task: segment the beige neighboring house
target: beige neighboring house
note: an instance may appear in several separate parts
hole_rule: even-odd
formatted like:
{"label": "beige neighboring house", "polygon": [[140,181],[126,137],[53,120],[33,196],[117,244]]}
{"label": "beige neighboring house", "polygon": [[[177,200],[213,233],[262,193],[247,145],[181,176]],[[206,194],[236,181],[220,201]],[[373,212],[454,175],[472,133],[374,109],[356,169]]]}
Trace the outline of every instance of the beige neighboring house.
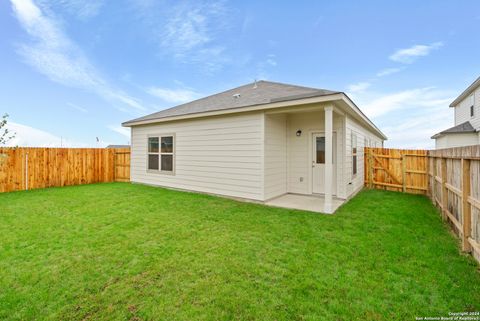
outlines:
{"label": "beige neighboring house", "polygon": [[287,195],[308,195],[322,199],[322,212],[331,213],[336,209],[336,200],[345,200],[360,190],[364,183],[364,146],[381,147],[386,137],[361,111],[345,93],[265,81],[258,81],[123,123],[127,127],[131,127],[131,181],[141,183],[265,202]]}
{"label": "beige neighboring house", "polygon": [[463,92],[448,106],[454,108],[454,127],[445,130],[430,137],[435,140],[436,148],[437,149],[466,146],[480,144],[480,76]]}

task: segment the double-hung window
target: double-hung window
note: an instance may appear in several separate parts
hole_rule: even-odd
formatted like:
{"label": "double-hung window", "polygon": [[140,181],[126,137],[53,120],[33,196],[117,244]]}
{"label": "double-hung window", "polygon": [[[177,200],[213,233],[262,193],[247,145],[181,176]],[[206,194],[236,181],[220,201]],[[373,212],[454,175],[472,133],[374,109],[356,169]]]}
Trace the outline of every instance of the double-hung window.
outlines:
{"label": "double-hung window", "polygon": [[147,169],[152,171],[156,171],[168,173],[174,173],[174,135],[159,135],[157,136],[148,136],[148,152]]}
{"label": "double-hung window", "polygon": [[357,173],[357,138],[356,134],[352,132],[351,135],[351,145],[352,163],[352,176],[354,177]]}
{"label": "double-hung window", "polygon": [[474,117],[475,109],[474,111],[475,102],[475,98],[473,93],[470,97],[470,117]]}

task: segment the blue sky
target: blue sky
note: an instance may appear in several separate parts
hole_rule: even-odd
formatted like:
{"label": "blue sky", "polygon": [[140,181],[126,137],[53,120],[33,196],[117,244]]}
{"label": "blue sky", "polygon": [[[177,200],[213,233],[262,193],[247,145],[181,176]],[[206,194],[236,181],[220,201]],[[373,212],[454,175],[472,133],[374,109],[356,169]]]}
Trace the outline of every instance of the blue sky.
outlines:
{"label": "blue sky", "polygon": [[0,2],[0,113],[10,113],[10,127],[18,133],[12,144],[39,146],[66,146],[101,146],[112,143],[125,144],[129,139],[129,130],[121,127],[121,122],[259,79],[263,79],[347,92],[359,106],[389,137],[386,146],[426,148],[434,146],[430,136],[453,125],[453,112],[448,104],[480,74],[480,40],[478,33],[480,22],[480,2],[476,0],[454,1],[210,1],[99,0],[95,1],[69,0],[13,0]]}

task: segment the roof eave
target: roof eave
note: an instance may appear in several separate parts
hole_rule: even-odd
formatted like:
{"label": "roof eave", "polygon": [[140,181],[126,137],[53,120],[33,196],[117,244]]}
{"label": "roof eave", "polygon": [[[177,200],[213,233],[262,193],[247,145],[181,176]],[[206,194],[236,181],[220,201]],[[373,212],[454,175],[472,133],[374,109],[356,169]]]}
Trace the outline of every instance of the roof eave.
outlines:
{"label": "roof eave", "polygon": [[480,77],[477,78],[477,79],[462,92],[449,106],[450,107],[454,107],[456,106],[470,94],[480,86]]}

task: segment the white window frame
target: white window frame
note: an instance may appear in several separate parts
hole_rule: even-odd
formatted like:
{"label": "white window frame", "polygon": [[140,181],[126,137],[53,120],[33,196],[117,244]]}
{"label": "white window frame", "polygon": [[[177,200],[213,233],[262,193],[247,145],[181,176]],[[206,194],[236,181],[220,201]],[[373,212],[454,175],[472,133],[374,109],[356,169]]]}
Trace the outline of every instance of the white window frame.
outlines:
{"label": "white window frame", "polygon": [[[357,135],[352,130],[351,135],[351,150],[352,170],[352,178],[354,178],[357,176],[358,170],[358,148]],[[354,161],[356,164],[356,166],[354,166]],[[355,173],[354,171],[355,168]]]}
{"label": "white window frame", "polygon": [[[168,175],[175,175],[176,167],[176,157],[175,153],[176,149],[176,138],[174,133],[164,133],[162,134],[151,134],[147,136],[147,149],[146,170],[148,173],[152,173]],[[172,137],[172,146],[173,144],[172,152],[167,153],[161,151],[161,145],[162,137]],[[172,155],[172,171],[162,170],[161,167],[161,163],[162,155]],[[149,152],[149,138],[158,138],[159,142],[159,148],[158,153],[153,153]],[[149,169],[148,165],[149,159],[149,155],[158,155],[158,170]]]}
{"label": "white window frame", "polygon": [[469,110],[470,118],[474,118],[475,116],[475,95],[473,94],[471,94],[470,99],[470,103]]}

